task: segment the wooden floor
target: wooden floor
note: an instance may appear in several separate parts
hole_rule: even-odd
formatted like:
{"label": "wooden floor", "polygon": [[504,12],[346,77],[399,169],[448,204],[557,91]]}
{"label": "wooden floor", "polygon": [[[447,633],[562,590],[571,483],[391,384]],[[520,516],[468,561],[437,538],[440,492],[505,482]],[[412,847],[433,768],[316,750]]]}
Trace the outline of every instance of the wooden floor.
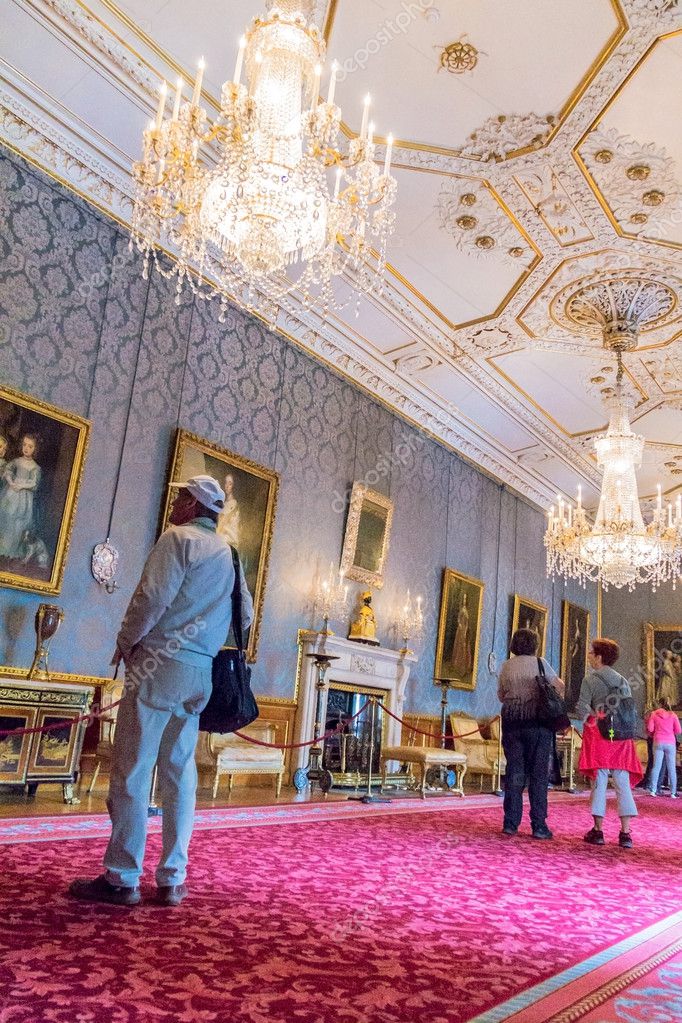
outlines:
{"label": "wooden floor", "polygon": [[[106,813],[106,787],[99,786],[91,796],[84,792],[79,793],[81,803],[76,805],[67,805],[63,802],[61,785],[46,784],[38,787],[35,797],[31,799],[22,795],[4,792],[0,794],[0,818],[32,816],[50,816],[74,813]],[[333,792],[325,796],[317,789],[311,794],[309,790],[299,795],[293,787],[283,789],[279,799],[275,797],[273,786],[243,786],[234,788],[232,793],[228,795],[227,788],[213,800],[206,790],[199,790],[197,798],[197,807],[201,809],[228,806],[251,806],[341,800],[346,800],[350,791]]]}

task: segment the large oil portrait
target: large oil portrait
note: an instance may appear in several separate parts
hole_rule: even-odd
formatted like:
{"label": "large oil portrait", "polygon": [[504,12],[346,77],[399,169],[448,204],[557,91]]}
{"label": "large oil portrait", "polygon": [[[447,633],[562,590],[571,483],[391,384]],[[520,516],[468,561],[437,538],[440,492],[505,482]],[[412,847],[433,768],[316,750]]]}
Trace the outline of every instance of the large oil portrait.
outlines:
{"label": "large oil portrait", "polygon": [[393,510],[393,503],[383,495],[368,488],[363,483],[355,482],[352,489],[346,526],[341,562],[341,571],[350,579],[379,588],[383,586],[383,572],[390,538]]}
{"label": "large oil portrait", "polygon": [[544,656],[546,651],[546,639],[548,612],[548,608],[515,593],[513,607],[511,635],[518,629],[528,629],[536,634],[538,641],[538,656]]}
{"label": "large oil portrait", "polygon": [[[209,474],[218,480],[226,495],[224,510],[218,521],[217,531],[231,545],[237,548],[249,590],[254,599],[254,620],[245,638],[248,660],[255,660],[262,612],[277,497],[279,478],[277,473],[184,430],[178,430],[172,460],[169,482],[181,482],[197,474]],[[164,529],[167,525],[174,492],[169,487],[164,512]],[[233,644],[233,636],[227,638],[228,646]]]}
{"label": "large oil portrait", "polygon": [[582,682],[587,672],[587,656],[590,644],[590,611],[564,599],[562,606],[562,623],[560,675],[565,684],[565,699],[568,713],[573,714],[577,706]]}
{"label": "large oil portrait", "polygon": [[0,585],[55,595],[60,591],[76,507],[88,439],[89,425],[87,421],[46,403],[0,386]]}
{"label": "large oil portrait", "polygon": [[668,700],[672,709],[682,713],[682,624],[660,624],[646,623],[644,627],[644,655],[646,678],[646,704],[649,709],[655,707],[659,699],[664,698]]}
{"label": "large oil portrait", "polygon": [[453,688],[475,690],[476,683],[484,583],[446,567],[443,577],[436,657],[435,678],[450,681]]}

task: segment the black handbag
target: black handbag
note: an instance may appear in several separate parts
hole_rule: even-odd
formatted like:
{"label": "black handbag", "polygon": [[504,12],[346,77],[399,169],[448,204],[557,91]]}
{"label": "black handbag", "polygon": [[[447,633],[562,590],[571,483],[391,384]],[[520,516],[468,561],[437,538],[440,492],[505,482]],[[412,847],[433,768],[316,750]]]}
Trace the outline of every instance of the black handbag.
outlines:
{"label": "black handbag", "polygon": [[538,674],[536,678],[538,684],[537,713],[538,722],[543,726],[555,732],[560,732],[570,727],[570,720],[567,715],[564,701],[555,688],[547,678],[542,658],[538,657]]}
{"label": "black handbag", "polygon": [[213,660],[212,669],[212,691],[208,703],[200,715],[199,728],[202,732],[227,733],[239,730],[250,724],[258,718],[259,710],[250,686],[251,669],[246,661],[241,606],[241,577],[238,553],[235,548],[231,547],[235,578],[231,599],[232,609],[232,628],[237,648],[222,648]]}
{"label": "black handbag", "polygon": [[634,738],[637,730],[637,712],[635,702],[625,681],[612,686],[597,672],[598,677],[603,681],[608,688],[608,696],[602,713],[598,713],[597,726],[602,737],[610,741],[621,741]]}

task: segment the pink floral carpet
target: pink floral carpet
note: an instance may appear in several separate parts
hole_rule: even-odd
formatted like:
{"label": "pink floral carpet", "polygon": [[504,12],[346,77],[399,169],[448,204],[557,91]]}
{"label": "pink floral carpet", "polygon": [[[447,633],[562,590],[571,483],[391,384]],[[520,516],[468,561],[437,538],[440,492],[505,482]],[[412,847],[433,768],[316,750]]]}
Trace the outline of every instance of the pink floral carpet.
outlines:
{"label": "pink floral carpet", "polygon": [[[0,954],[0,1023],[346,1023],[464,1023],[514,995],[663,919],[676,909],[675,883],[682,861],[682,804],[641,799],[634,851],[619,850],[615,818],[608,820],[606,848],[587,847],[580,839],[589,822],[584,801],[558,801],[552,808],[553,843],[502,837],[500,808],[479,807],[468,812],[406,813],[332,820],[198,832],[193,840],[189,899],[175,910],[146,905],[131,909],[82,905],[69,899],[64,890],[72,876],[99,873],[102,839],[7,845],[2,851]],[[149,867],[158,853],[159,839],[154,834],[149,841]]]}

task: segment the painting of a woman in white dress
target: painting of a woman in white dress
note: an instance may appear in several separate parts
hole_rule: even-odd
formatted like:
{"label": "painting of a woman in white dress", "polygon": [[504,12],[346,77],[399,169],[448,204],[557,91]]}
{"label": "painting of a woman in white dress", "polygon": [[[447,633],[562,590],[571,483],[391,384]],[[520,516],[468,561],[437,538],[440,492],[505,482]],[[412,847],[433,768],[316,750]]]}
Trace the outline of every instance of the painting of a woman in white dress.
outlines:
{"label": "painting of a woman in white dress", "polygon": [[59,593],[85,454],[89,426],[86,421],[36,399],[0,387],[0,584],[47,593]]}
{"label": "painting of a woman in white dress", "polygon": [[474,689],[476,684],[478,653],[484,584],[478,580],[461,574],[447,567],[444,572],[437,645],[435,677],[449,681],[454,688]]}
{"label": "painting of a woman in white dress", "polygon": [[0,556],[13,559],[22,557],[22,540],[26,531],[33,531],[35,512],[34,506],[36,493],[41,477],[41,470],[36,460],[39,447],[39,437],[34,433],[25,433],[21,439],[20,445],[21,455],[6,464],[1,478],[3,486],[0,490]]}

